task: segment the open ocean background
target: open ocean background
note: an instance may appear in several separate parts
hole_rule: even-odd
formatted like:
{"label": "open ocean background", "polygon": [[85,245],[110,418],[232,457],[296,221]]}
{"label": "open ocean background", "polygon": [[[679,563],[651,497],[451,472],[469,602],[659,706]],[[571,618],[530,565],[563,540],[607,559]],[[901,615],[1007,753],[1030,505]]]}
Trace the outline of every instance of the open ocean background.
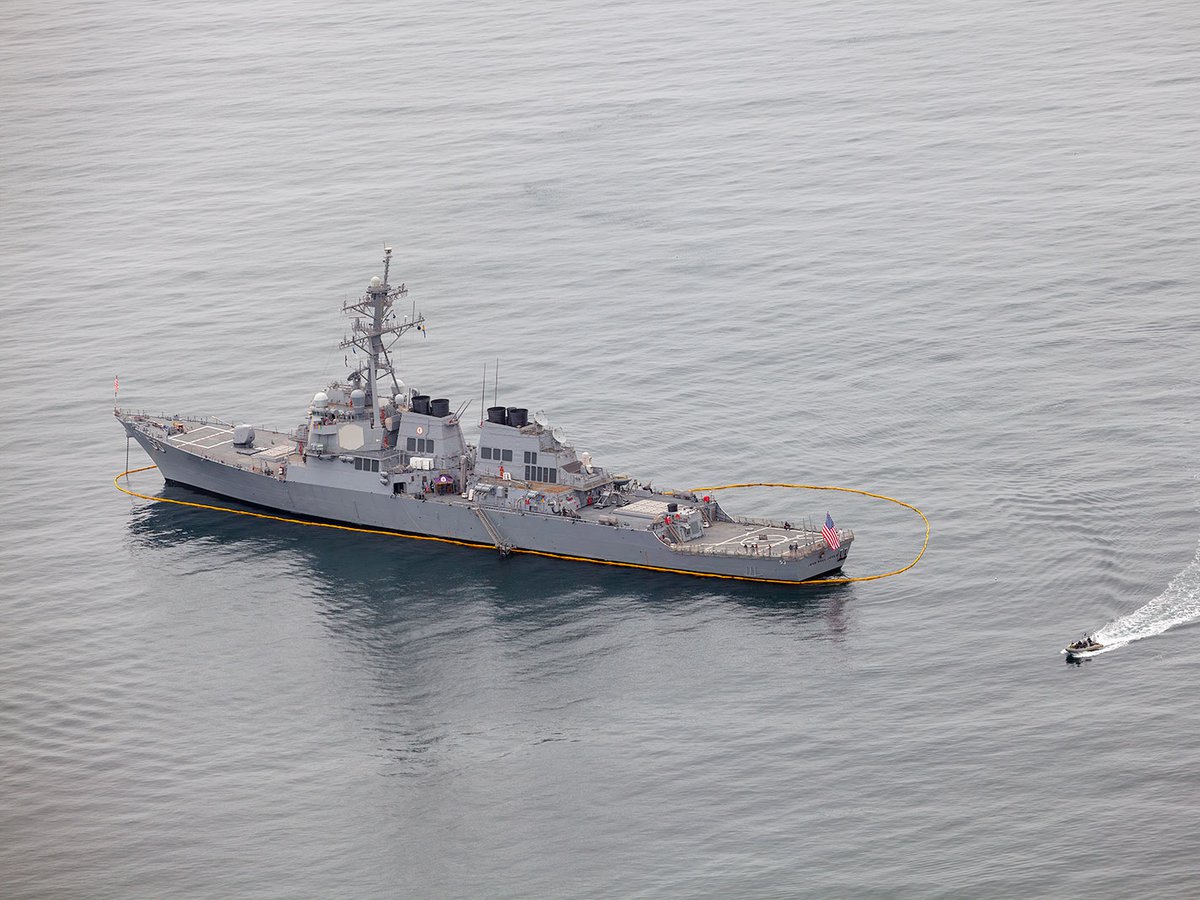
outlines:
{"label": "open ocean background", "polygon": [[[377,2],[7,3],[0,12],[0,404],[0,498],[0,896],[25,897],[1196,896],[1200,893],[1200,463],[1200,8],[1193,2],[623,2],[382,4]],[[315,390],[343,372],[340,305],[378,272],[385,242],[430,328],[402,351],[406,381],[477,412],[482,368],[500,358],[500,401],[546,412],[601,463],[668,487],[760,480],[856,486],[917,503],[933,522],[929,554],[911,573],[884,581],[789,590],[613,569],[262,522],[132,499],[112,488],[127,448],[111,415],[113,374],[121,375],[120,403],[294,427]],[[906,563],[921,547],[921,522],[910,511],[842,494],[726,496],[727,506],[833,518],[858,534],[846,574],[872,574]],[[1088,629],[1117,648],[1075,666],[1058,651]],[[164,490],[152,471],[133,484]]]}

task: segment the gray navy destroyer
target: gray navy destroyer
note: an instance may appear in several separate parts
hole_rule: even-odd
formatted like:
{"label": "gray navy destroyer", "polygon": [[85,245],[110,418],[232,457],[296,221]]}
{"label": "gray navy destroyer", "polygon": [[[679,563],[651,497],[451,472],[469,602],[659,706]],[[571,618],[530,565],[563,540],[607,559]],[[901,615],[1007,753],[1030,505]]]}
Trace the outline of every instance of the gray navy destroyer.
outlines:
{"label": "gray navy destroyer", "polygon": [[392,249],[386,247],[382,276],[372,278],[364,296],[342,305],[351,327],[340,347],[353,349],[361,365],[314,395],[303,422],[292,432],[273,431],[211,418],[115,409],[115,415],[169,482],[293,515],[497,549],[503,557],[515,552],[701,576],[794,584],[835,573],[842,567],[855,536],[826,517],[824,526],[729,514],[713,495],[656,489],[597,464],[588,452],[578,452],[541,412],[530,418],[527,408],[491,406],[481,418],[477,440],[470,442],[461,425],[464,406],[452,411],[449,400],[410,390],[396,374],[390,351],[405,332],[424,329],[425,316],[399,308],[407,299],[406,287],[388,285]]}

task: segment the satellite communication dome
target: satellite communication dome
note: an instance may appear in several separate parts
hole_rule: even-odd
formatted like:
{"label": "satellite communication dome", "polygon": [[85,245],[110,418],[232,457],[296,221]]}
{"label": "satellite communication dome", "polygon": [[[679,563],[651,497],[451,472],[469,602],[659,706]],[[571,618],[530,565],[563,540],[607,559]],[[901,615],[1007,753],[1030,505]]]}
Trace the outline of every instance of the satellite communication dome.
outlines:
{"label": "satellite communication dome", "polygon": [[370,282],[370,287],[373,289],[377,289],[381,286],[382,282],[378,276],[373,276]]}
{"label": "satellite communication dome", "polygon": [[327,406],[329,399],[328,395],[323,391],[319,391],[314,396],[312,403],[312,407],[318,409],[322,409]]}

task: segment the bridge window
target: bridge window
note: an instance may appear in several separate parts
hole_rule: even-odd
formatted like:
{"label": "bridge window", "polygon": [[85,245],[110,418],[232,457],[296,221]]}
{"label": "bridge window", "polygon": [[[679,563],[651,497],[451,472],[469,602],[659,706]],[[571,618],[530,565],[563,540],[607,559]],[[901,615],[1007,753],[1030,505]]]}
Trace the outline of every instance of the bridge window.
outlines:
{"label": "bridge window", "polygon": [[557,469],[550,467],[527,465],[525,468],[525,480],[547,483],[557,483]]}
{"label": "bridge window", "polygon": [[481,447],[481,457],[484,459],[489,460],[493,459],[493,452],[492,448],[488,447]]}
{"label": "bridge window", "polygon": [[511,462],[513,459],[513,451],[509,449],[505,449],[501,451],[502,453],[502,457],[503,461],[507,462]]}

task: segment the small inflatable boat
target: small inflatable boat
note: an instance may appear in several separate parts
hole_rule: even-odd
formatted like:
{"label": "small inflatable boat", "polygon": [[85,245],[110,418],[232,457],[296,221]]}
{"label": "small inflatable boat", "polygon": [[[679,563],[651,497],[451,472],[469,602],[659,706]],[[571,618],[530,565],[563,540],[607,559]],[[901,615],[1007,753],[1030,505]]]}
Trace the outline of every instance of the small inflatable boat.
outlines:
{"label": "small inflatable boat", "polygon": [[1068,644],[1064,652],[1070,656],[1078,656],[1094,652],[1103,649],[1104,645],[1089,635],[1085,635],[1083,639]]}

